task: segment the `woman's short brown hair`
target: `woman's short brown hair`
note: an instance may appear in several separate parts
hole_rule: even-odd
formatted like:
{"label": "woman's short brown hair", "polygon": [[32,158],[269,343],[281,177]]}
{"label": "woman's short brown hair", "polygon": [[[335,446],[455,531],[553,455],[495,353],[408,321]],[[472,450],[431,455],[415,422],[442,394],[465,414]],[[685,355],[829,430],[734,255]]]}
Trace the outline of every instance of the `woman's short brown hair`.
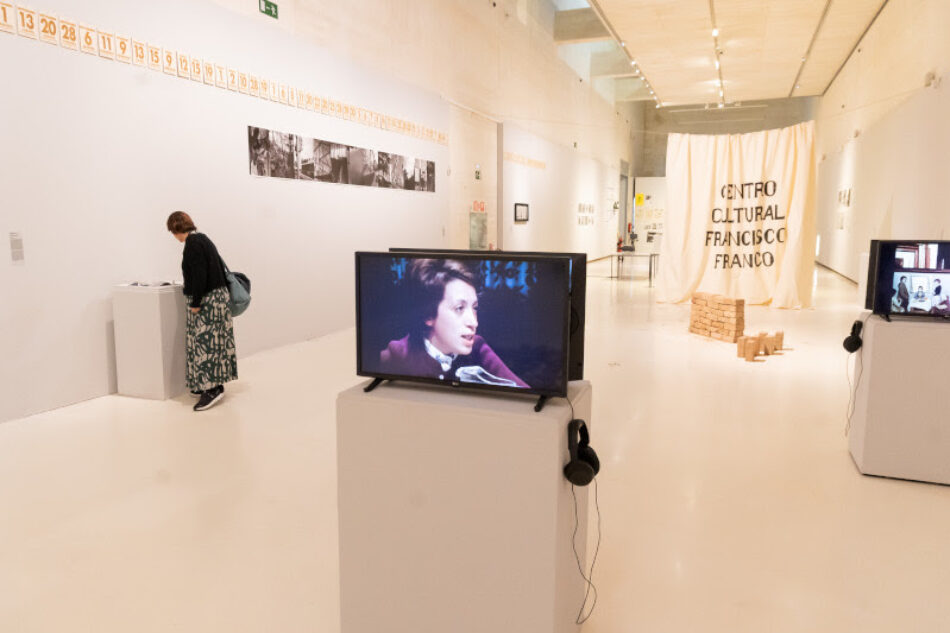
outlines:
{"label": "woman's short brown hair", "polygon": [[166,224],[168,232],[180,234],[187,233],[197,230],[190,216],[186,213],[182,211],[175,211],[169,215]]}
{"label": "woman's short brown hair", "polygon": [[477,282],[475,276],[465,263],[458,260],[426,259],[415,259],[409,264],[407,272],[411,287],[411,302],[416,312],[416,317],[410,326],[410,330],[417,342],[428,336],[429,326],[425,325],[425,321],[436,317],[439,305],[444,298],[446,285],[453,280],[460,280],[477,290]]}

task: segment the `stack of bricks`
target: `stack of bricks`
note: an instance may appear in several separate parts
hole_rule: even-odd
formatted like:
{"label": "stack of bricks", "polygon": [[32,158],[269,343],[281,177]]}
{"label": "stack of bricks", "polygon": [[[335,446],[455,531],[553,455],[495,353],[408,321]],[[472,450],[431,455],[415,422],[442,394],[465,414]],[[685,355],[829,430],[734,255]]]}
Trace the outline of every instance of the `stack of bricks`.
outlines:
{"label": "stack of bricks", "polygon": [[784,331],[779,331],[770,336],[765,332],[761,332],[756,336],[743,336],[738,339],[737,344],[737,357],[744,358],[748,362],[753,362],[758,355],[772,355],[783,349],[784,341]]}
{"label": "stack of bricks", "polygon": [[736,343],[744,332],[744,299],[733,299],[719,295],[712,295],[700,292],[692,295],[689,331],[701,335],[728,342]]}

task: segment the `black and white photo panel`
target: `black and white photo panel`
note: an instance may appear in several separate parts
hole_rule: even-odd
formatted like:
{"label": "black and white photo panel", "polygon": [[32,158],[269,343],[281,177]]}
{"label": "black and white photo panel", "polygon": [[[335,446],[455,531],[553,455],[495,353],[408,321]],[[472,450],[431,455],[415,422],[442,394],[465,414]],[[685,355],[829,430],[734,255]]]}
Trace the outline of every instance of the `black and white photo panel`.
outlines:
{"label": "black and white photo panel", "polygon": [[377,164],[377,153],[373,150],[351,147],[348,154],[348,164],[349,184],[363,186],[375,186],[375,180]]}
{"label": "black and white photo panel", "polygon": [[315,180],[316,151],[316,143],[314,139],[297,136],[297,151],[295,159],[295,177],[299,180]]}
{"label": "black and white photo panel", "polygon": [[248,131],[249,161],[249,170],[251,175],[258,176],[270,176],[270,169],[268,156],[269,138],[269,134],[268,130],[261,128],[249,126]]}
{"label": "black and white photo panel", "polygon": [[254,176],[328,182],[341,184],[431,192],[435,192],[436,167],[434,161],[362,148],[248,125],[248,149],[249,173]]}
{"label": "black and white photo panel", "polygon": [[391,162],[392,167],[391,171],[392,175],[391,187],[395,189],[404,189],[404,182],[405,176],[404,165],[406,158],[400,155],[391,155]]}
{"label": "black and white photo panel", "polygon": [[295,170],[296,136],[292,134],[270,131],[269,136],[269,147],[268,152],[271,177],[295,179]]}
{"label": "black and white photo panel", "polygon": [[385,152],[378,152],[376,174],[376,187],[389,188],[392,186],[392,155]]}

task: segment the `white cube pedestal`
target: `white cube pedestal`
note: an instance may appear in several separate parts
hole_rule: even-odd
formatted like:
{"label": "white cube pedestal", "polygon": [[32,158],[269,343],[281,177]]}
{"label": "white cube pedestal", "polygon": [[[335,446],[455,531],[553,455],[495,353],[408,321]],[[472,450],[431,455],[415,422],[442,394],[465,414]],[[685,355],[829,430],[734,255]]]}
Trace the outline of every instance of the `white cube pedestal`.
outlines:
{"label": "white cube pedestal", "polygon": [[118,394],[153,399],[165,399],[177,396],[185,390],[185,304],[181,285],[155,286],[133,286],[125,284],[114,287],[113,306]]}
{"label": "white cube pedestal", "polygon": [[[367,394],[358,386],[338,394],[337,405],[339,519],[342,633],[576,633],[575,620],[586,590],[571,547],[575,521],[571,487],[561,472],[568,459],[567,426],[572,416],[564,398],[550,399],[540,413],[533,412],[534,399],[504,394],[473,393],[397,382],[384,384]],[[586,381],[571,382],[569,393],[577,417],[590,423],[591,387]],[[588,488],[577,488],[577,551],[585,564]]]}
{"label": "white cube pedestal", "polygon": [[860,374],[849,436],[849,450],[861,473],[921,481],[950,484],[950,408],[946,405],[947,375],[944,366],[950,355],[950,323],[926,319],[893,319],[890,323],[877,316],[870,316],[864,326],[862,347],[857,353],[855,374]]}

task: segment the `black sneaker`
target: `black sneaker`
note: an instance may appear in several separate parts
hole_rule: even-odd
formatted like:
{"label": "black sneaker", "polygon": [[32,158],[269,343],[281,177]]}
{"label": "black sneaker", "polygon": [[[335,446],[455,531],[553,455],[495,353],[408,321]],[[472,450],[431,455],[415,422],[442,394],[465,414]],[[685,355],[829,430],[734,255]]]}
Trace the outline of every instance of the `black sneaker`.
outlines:
{"label": "black sneaker", "polygon": [[193,390],[189,392],[191,393],[190,394],[195,397],[199,397],[205,392],[198,390]]}
{"label": "black sneaker", "polygon": [[223,398],[224,390],[223,385],[219,385],[202,393],[202,394],[198,402],[193,408],[194,411],[203,411],[212,407]]}

